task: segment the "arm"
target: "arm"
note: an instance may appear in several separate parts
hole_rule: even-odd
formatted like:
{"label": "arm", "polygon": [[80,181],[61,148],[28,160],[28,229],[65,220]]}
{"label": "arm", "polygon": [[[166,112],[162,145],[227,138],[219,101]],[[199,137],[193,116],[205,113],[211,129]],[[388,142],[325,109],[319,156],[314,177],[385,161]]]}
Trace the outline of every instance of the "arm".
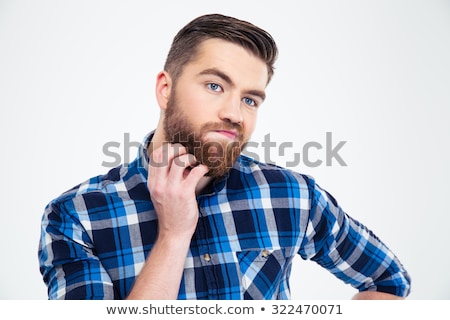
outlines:
{"label": "arm", "polygon": [[166,144],[152,152],[150,159],[148,185],[152,201],[158,217],[159,231],[157,240],[150,254],[127,299],[177,299],[178,293],[185,262],[191,239],[196,227],[198,219],[198,208],[195,191],[200,180],[208,170],[206,166],[200,165],[190,169],[196,162],[195,157],[187,152],[185,148],[178,145]]}
{"label": "arm", "polygon": [[308,228],[300,253],[303,258],[313,260],[346,283],[360,291],[352,298],[357,299],[369,299],[404,298],[410,293],[410,276],[394,253],[370,230],[365,226],[345,213],[339,206],[334,198],[315,184],[314,181],[309,181],[312,196]]}
{"label": "arm", "polygon": [[190,237],[164,235],[160,234],[147,260],[130,293],[127,298],[132,300],[143,299],[150,300],[155,299],[159,300],[168,299],[175,300],[177,297],[185,262],[186,257],[190,241]]}
{"label": "arm", "polygon": [[62,200],[51,203],[47,206],[42,221],[38,255],[41,273],[44,281],[48,288],[48,299],[116,299],[111,279],[98,258],[94,253],[94,247],[89,236],[75,215],[69,214],[73,209],[73,202],[69,196],[66,201]]}
{"label": "arm", "polygon": [[355,300],[404,300],[404,298],[391,294],[382,292],[372,291],[363,291],[354,295],[352,299]]}

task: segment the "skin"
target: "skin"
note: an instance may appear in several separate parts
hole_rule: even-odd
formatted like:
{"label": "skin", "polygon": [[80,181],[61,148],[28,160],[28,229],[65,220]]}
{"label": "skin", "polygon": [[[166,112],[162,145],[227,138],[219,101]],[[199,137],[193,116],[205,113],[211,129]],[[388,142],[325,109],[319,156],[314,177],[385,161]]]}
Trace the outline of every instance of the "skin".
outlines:
{"label": "skin", "polygon": [[[200,165],[188,170],[190,166],[196,163],[195,157],[187,152],[184,147],[165,143],[164,123],[164,115],[174,84],[169,73],[163,71],[158,74],[156,81],[156,96],[161,112],[160,119],[149,149],[150,166],[149,164],[148,186],[159,221],[159,232],[157,240],[127,299],[169,299],[173,300],[177,298],[185,261],[192,236],[198,222],[198,212],[196,196],[212,179],[204,175],[209,171],[206,166]],[[206,122],[230,122],[239,124],[243,128],[244,141],[248,141],[255,128],[258,108],[263,103],[268,80],[267,67],[264,62],[239,46],[219,39],[208,39],[201,44],[197,55],[184,69],[177,81],[177,95],[189,122],[197,129]],[[354,299],[393,299],[397,296],[376,292],[363,292],[355,295]],[[234,139],[228,132],[211,131],[206,136],[209,142],[219,139]],[[166,161],[167,166],[154,165]]]}

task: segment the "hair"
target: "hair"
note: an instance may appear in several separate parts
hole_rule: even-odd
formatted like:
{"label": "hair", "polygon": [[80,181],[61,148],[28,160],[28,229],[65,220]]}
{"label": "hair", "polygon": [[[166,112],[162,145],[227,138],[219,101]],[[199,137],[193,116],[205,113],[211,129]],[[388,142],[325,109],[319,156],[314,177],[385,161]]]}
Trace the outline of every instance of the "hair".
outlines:
{"label": "hair", "polygon": [[199,17],[191,21],[178,32],[174,38],[171,46],[163,69],[168,72],[175,81],[181,75],[184,66],[196,57],[197,51],[200,44],[207,39],[218,38],[241,46],[266,63],[268,70],[268,83],[272,77],[274,72],[274,64],[277,58],[278,50],[275,41],[269,33],[262,29],[248,22],[231,17],[218,14],[207,14]]}

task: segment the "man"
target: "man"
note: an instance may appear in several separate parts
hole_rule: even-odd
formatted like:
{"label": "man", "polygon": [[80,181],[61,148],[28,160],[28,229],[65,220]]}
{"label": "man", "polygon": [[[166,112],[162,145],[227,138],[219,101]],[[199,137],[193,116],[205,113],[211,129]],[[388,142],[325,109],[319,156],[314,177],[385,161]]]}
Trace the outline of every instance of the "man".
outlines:
{"label": "man", "polygon": [[158,127],[147,136],[136,160],[127,166],[119,166],[103,176],[95,177],[64,193],[47,206],[43,218],[39,255],[41,271],[51,299],[286,299],[290,297],[289,280],[293,258],[298,254],[304,259],[313,260],[359,291],[353,298],[372,299],[393,299],[406,297],[410,290],[410,277],[394,254],[367,228],[343,212],[333,197],[317,185],[313,179],[290,170],[258,162],[240,154],[255,128],[258,109],[265,99],[265,89],[271,78],[277,54],[276,44],[268,33],[247,22],[220,15],[205,15],[191,21],[175,36],[163,71],[158,74],[156,84],[156,97],[161,110]]}

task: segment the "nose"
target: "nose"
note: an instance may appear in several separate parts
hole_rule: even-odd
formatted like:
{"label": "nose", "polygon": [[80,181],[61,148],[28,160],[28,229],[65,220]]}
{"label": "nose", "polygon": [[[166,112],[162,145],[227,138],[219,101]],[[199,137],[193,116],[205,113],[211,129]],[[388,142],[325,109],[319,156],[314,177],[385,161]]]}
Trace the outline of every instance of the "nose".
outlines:
{"label": "nose", "polygon": [[221,107],[219,113],[219,117],[222,121],[240,124],[243,122],[243,117],[241,111],[241,102],[240,98],[233,97],[229,97],[231,98],[225,100],[223,105]]}

